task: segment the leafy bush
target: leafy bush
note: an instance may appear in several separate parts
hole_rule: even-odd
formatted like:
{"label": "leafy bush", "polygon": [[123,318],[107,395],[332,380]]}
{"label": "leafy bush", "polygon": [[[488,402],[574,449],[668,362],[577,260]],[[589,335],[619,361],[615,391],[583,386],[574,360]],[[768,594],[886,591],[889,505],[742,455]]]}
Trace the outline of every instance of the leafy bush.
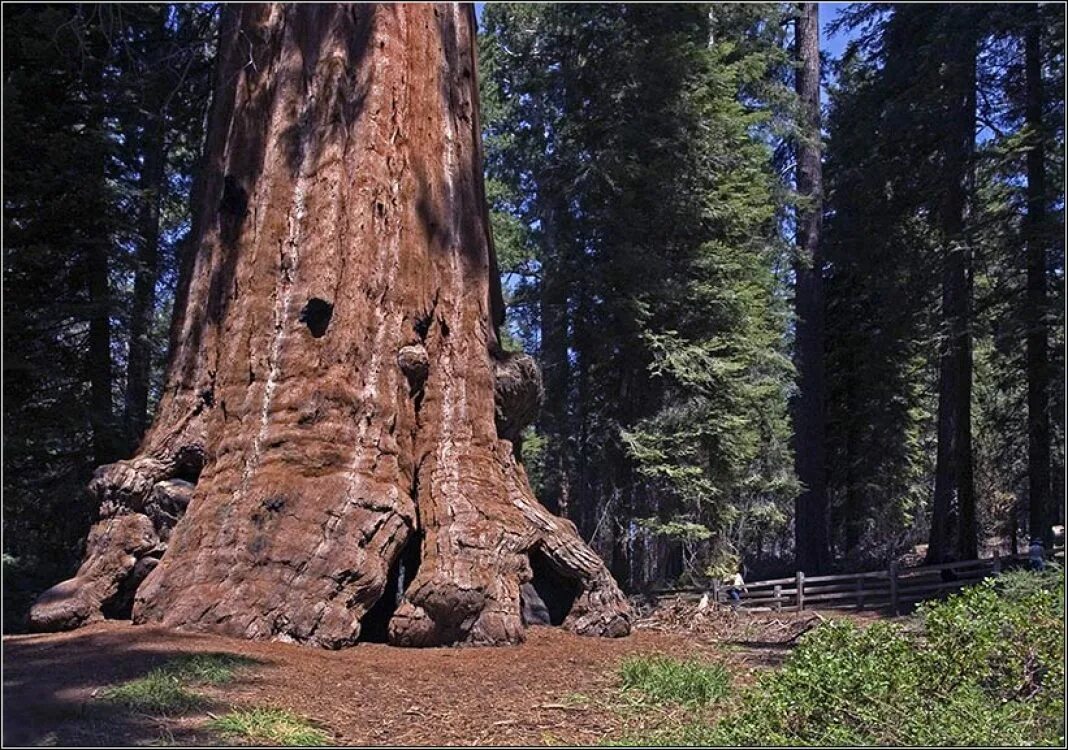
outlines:
{"label": "leafy bush", "polygon": [[808,634],[780,671],[766,675],[744,695],[739,710],[719,723],[709,737],[711,744],[924,745],[1056,745],[1064,743],[1064,574],[1055,572],[1021,579],[988,580],[942,602],[927,603],[919,609],[922,633],[912,634],[895,624],[879,623],[862,630],[849,622],[833,621]]}
{"label": "leafy bush", "polygon": [[678,660],[662,656],[641,655],[627,658],[619,668],[623,689],[641,691],[656,701],[703,706],[721,699],[729,692],[729,675],[722,665],[691,660]]}
{"label": "leafy bush", "polygon": [[1029,570],[1020,568],[1004,572],[994,579],[995,583],[995,588],[1001,597],[1011,601],[1017,601],[1028,597],[1042,590],[1046,590],[1057,587],[1063,568],[1055,561],[1049,561],[1046,570],[1041,574],[1036,574]]}

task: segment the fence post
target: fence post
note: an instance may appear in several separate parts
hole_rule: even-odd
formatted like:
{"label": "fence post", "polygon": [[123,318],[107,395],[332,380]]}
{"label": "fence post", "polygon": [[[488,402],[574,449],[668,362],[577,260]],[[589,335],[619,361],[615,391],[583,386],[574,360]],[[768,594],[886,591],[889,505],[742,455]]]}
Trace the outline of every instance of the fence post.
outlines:
{"label": "fence post", "polygon": [[895,560],[890,563],[888,575],[889,574],[891,606],[894,617],[898,615],[899,598],[898,587],[898,562]]}
{"label": "fence post", "polygon": [[803,571],[798,571],[796,575],[797,603],[797,611],[800,612],[804,610],[804,575]]}
{"label": "fence post", "polygon": [[775,611],[781,611],[782,607],[781,594],[781,585],[775,585],[774,589],[775,607]]}
{"label": "fence post", "polygon": [[713,609],[718,610],[720,603],[719,591],[720,587],[720,582],[717,580],[712,580],[712,597],[714,606]]}
{"label": "fence post", "polygon": [[855,587],[856,589],[856,604],[858,611],[864,609],[864,603],[863,576],[857,576]]}
{"label": "fence post", "polygon": [[992,571],[995,576],[1001,573],[1001,562],[999,550],[994,550],[993,557]]}

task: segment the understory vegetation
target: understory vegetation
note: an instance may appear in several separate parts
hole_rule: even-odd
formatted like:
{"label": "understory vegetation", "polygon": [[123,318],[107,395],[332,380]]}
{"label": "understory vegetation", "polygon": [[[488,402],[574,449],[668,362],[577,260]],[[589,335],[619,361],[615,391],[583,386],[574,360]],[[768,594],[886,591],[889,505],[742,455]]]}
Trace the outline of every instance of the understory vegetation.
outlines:
{"label": "understory vegetation", "polygon": [[255,708],[251,709],[240,709],[209,721],[207,725],[209,729],[231,739],[235,738],[254,744],[294,746],[316,746],[330,744],[330,738],[326,733],[303,718],[286,710],[269,708]]}
{"label": "understory vegetation", "polygon": [[659,702],[673,702],[697,706],[705,706],[726,696],[729,690],[730,679],[727,670],[720,664],[702,662],[694,659],[678,660],[663,656],[637,656],[624,661],[620,668],[620,674],[623,689],[638,691]]}
{"label": "understory vegetation", "polygon": [[[806,635],[781,669],[766,673],[753,684],[726,697],[728,685],[717,681],[715,706],[694,699],[708,694],[709,672],[692,664],[662,658],[629,660],[619,669],[624,696],[633,688],[644,692],[655,710],[617,742],[621,744],[686,745],[904,745],[911,746],[998,745],[1064,745],[1065,668],[1064,571],[1042,573],[1016,572],[983,582],[941,602],[926,603],[907,623],[879,622],[863,628],[847,620],[832,620]],[[634,705],[622,699],[616,707],[633,713]],[[674,706],[687,706],[685,711],[663,711]]]}
{"label": "understory vegetation", "polygon": [[162,718],[171,718],[196,712],[207,712],[209,717],[203,728],[219,736],[249,744],[311,746],[331,744],[329,735],[306,719],[286,710],[268,707],[236,707],[224,714],[217,716],[207,711],[218,701],[194,689],[201,686],[218,687],[231,683],[240,673],[257,664],[255,660],[227,653],[183,654],[142,676],[104,689],[98,697],[102,704],[120,709]]}

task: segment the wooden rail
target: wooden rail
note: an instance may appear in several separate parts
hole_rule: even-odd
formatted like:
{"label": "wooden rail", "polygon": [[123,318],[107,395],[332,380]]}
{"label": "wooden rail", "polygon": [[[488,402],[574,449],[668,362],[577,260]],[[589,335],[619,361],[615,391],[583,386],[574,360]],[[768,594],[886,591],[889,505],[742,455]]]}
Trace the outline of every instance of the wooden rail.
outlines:
{"label": "wooden rail", "polygon": [[[990,558],[911,568],[900,568],[893,562],[886,571],[879,571],[807,577],[800,571],[794,577],[766,580],[747,583],[741,599],[741,607],[752,609],[802,611],[807,608],[889,609],[897,615],[902,604],[930,599],[978,582],[989,576],[999,574],[1006,563],[1028,560],[1028,553],[1002,558],[996,554]],[[710,589],[694,588],[660,590],[655,592],[658,599],[676,597],[696,600],[707,593],[719,605],[728,604],[727,585],[714,581]],[[1064,546],[1051,549],[1047,559],[1064,561]]]}

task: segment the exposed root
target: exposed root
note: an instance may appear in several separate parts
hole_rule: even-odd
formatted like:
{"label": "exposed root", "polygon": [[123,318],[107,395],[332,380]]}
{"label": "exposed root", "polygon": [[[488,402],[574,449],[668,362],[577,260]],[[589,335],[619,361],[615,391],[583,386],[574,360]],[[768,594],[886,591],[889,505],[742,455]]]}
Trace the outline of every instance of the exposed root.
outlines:
{"label": "exposed root", "polygon": [[75,576],[52,587],[40,596],[29,612],[29,627],[37,631],[69,630],[111,615],[127,616],[137,587],[148,574],[165,549],[172,529],[184,512],[192,495],[193,485],[176,475],[199,475],[199,466],[189,466],[197,451],[184,450],[166,459],[144,456],[103,466],[96,471],[88,489],[99,502],[99,521],[90,529],[84,561]]}
{"label": "exposed root", "polygon": [[[585,545],[571,521],[554,517],[532,496],[523,467],[514,459],[509,442],[499,440],[496,454],[512,510],[479,528],[490,534],[476,549],[464,548],[462,558],[456,555],[459,545],[452,545],[451,553],[444,553],[442,548],[424,551],[424,559],[437,557],[438,573],[424,576],[407,592],[390,625],[390,643],[407,646],[515,644],[525,640],[521,588],[533,579],[529,556],[540,553],[559,576],[573,582],[578,591],[561,627],[586,636],[617,637],[630,633],[632,614],[629,604],[601,559]],[[488,531],[496,525],[498,538]]]}

